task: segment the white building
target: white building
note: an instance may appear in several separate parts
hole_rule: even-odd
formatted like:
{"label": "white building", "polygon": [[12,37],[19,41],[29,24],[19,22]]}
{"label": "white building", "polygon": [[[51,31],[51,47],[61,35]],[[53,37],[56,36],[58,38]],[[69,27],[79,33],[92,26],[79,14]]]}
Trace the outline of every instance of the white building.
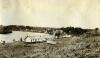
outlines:
{"label": "white building", "polygon": [[27,36],[24,38],[24,42],[42,42],[50,40],[53,40],[54,38],[54,36],[48,35],[42,35],[44,36],[39,35],[37,36]]}
{"label": "white building", "polygon": [[28,36],[23,40],[26,42],[38,42],[47,41],[45,40],[47,39],[43,38],[39,37],[41,38],[32,36]]}

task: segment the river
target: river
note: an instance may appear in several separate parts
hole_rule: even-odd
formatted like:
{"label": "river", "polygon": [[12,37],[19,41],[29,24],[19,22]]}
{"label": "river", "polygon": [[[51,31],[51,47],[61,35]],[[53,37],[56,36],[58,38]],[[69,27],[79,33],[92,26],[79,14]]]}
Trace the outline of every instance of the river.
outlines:
{"label": "river", "polygon": [[0,43],[2,39],[2,41],[6,41],[8,43],[9,42],[13,42],[13,40],[14,38],[17,42],[20,38],[24,38],[23,39],[27,36],[39,36],[44,37],[44,35],[51,36],[48,34],[40,33],[28,32],[16,31],[11,32],[13,33],[7,34],[0,34]]}

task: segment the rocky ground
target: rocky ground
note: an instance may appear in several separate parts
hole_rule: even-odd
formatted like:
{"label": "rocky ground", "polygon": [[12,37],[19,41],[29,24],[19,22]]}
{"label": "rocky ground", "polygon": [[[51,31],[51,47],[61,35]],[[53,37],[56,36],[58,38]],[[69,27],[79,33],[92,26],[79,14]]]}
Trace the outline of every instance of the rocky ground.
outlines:
{"label": "rocky ground", "polygon": [[10,43],[3,45],[1,43],[0,48],[0,58],[100,58],[100,36],[93,36],[95,37],[90,37],[86,38],[80,37],[64,38],[57,39],[54,41],[58,42],[54,45],[48,44],[44,42],[43,43],[39,43],[29,44],[27,45],[23,43]]}

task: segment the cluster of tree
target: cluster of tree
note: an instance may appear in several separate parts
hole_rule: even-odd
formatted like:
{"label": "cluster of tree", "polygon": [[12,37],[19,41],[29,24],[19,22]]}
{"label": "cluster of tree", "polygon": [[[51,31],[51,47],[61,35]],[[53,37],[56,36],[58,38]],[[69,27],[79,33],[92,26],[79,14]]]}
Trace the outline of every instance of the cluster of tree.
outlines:
{"label": "cluster of tree", "polygon": [[33,28],[31,26],[27,26],[19,25],[7,25],[9,26],[5,26],[6,30],[19,31],[23,31],[27,29],[31,30]]}
{"label": "cluster of tree", "polygon": [[76,36],[82,35],[83,34],[87,32],[88,30],[87,29],[83,29],[79,27],[65,27],[67,28],[62,28],[60,29],[64,31],[62,32],[64,32],[71,35]]}
{"label": "cluster of tree", "polygon": [[54,35],[55,35],[55,37],[59,39],[61,35],[62,35],[61,30],[57,30]]}
{"label": "cluster of tree", "polygon": [[7,30],[6,27],[0,27],[0,34],[8,34],[13,32],[11,30]]}
{"label": "cluster of tree", "polygon": [[0,33],[3,33],[1,34],[8,32],[6,33],[11,33],[11,31],[21,31],[32,32],[45,33],[47,30],[48,35],[50,32],[50,34],[54,33],[51,31],[56,28],[43,27],[36,27],[30,26],[18,25],[7,25],[9,26],[4,26],[0,27],[1,31],[0,29]]}
{"label": "cluster of tree", "polygon": [[[78,36],[83,34],[91,30],[89,29],[83,29],[79,27],[67,27],[63,28],[65,27],[61,28],[57,28],[43,27],[35,27],[31,26],[17,25],[9,25],[7,26],[0,26],[0,34],[3,34],[12,33],[12,31],[23,31],[32,32],[45,33],[45,32],[52,35],[54,34],[56,30],[62,30],[64,33],[69,34],[74,36]],[[97,35],[98,31],[97,33],[98,29],[99,28],[95,28],[95,32]],[[58,32],[54,35],[61,35],[60,32]]]}

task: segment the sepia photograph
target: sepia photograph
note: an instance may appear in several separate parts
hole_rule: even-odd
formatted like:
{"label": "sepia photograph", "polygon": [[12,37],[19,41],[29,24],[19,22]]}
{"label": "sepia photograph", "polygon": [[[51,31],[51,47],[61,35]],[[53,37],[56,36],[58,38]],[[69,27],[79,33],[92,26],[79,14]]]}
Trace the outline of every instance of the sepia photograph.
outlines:
{"label": "sepia photograph", "polygon": [[0,0],[0,58],[100,58],[100,0]]}

